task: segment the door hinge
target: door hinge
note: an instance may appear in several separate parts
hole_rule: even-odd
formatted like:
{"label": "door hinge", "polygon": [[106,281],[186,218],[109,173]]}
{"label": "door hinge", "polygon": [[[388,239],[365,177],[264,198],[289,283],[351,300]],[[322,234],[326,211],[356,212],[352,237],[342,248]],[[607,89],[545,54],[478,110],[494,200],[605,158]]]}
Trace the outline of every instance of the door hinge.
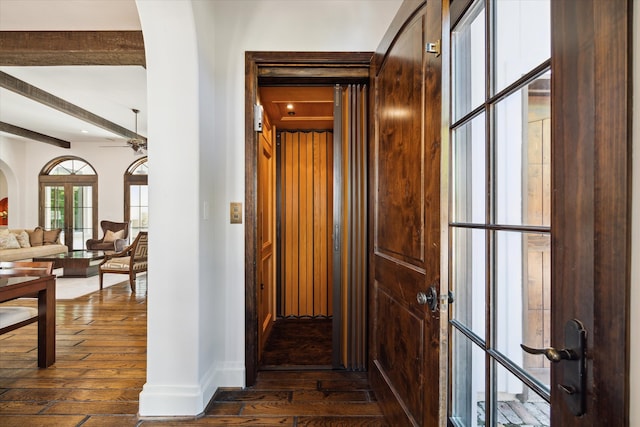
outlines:
{"label": "door hinge", "polygon": [[441,55],[441,40],[437,40],[436,42],[427,42],[425,46],[425,51],[428,53],[432,53],[436,55],[436,57]]}

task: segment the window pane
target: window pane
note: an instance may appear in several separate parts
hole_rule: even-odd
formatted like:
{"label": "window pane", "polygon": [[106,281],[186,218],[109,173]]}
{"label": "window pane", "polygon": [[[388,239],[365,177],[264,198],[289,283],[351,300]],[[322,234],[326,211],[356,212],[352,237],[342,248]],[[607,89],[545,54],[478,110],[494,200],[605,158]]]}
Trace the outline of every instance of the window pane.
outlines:
{"label": "window pane", "polygon": [[73,232],[73,249],[84,248],[87,240],[93,236],[93,215],[92,198],[93,190],[92,186],[73,186],[73,193],[74,197],[73,202],[73,216],[72,220]]}
{"label": "window pane", "polygon": [[92,167],[85,162],[81,160],[77,159],[68,159],[62,161],[55,166],[49,173],[49,175],[95,175],[95,172]]}
{"label": "window pane", "polygon": [[550,235],[512,232],[496,232],[496,296],[495,300],[496,312],[496,335],[497,349],[541,383],[549,387],[550,381],[549,363],[545,357],[529,355],[523,352],[519,345],[523,343],[534,348],[550,347],[551,287],[551,264]]}
{"label": "window pane", "polygon": [[550,182],[550,76],[546,74],[519,91],[514,93],[496,105],[495,111],[496,157],[496,177],[497,205],[496,220],[498,224],[550,226],[551,189]]}
{"label": "window pane", "polygon": [[477,1],[454,30],[451,35],[453,80],[452,89],[453,116],[454,122],[485,102],[485,23],[483,2]]}
{"label": "window pane", "polygon": [[[63,186],[56,187],[52,186],[48,186],[43,190],[45,191],[44,202],[44,222],[43,227],[46,229],[51,229],[62,228],[64,233],[64,206],[65,194]],[[60,238],[63,242],[63,233]]]}
{"label": "window pane", "polygon": [[451,217],[453,222],[484,224],[486,215],[485,210],[486,202],[486,157],[485,134],[485,115],[482,114],[458,128],[453,132],[452,157],[452,208]]}
{"label": "window pane", "polygon": [[452,317],[463,324],[481,338],[485,338],[485,300],[486,278],[486,257],[485,230],[453,228],[452,233],[453,244],[451,257],[452,263],[452,273],[451,288],[455,295],[455,302],[452,306]]}
{"label": "window pane", "polygon": [[493,412],[495,421],[492,425],[513,426],[527,426],[546,427],[550,426],[550,407],[549,403],[529,388],[510,372],[497,363],[496,376],[497,400],[497,406]]}
{"label": "window pane", "polygon": [[503,89],[546,60],[550,57],[550,0],[532,0],[528,1],[496,0],[496,34],[495,49],[496,53],[494,65],[495,69],[495,94]]}
{"label": "window pane", "polygon": [[460,425],[469,426],[485,426],[485,360],[483,351],[455,328],[452,335],[452,345],[454,357],[452,369],[452,385],[451,389],[453,394],[452,405],[452,416]]}
{"label": "window pane", "polygon": [[141,164],[133,171],[133,174],[138,175],[148,175],[148,166],[146,162]]}
{"label": "window pane", "polygon": [[143,206],[148,206],[148,185],[142,185],[140,189],[140,205]]}
{"label": "window pane", "polygon": [[144,231],[148,229],[148,185],[130,185],[130,210],[129,215],[131,226],[131,239],[134,239],[140,231]]}

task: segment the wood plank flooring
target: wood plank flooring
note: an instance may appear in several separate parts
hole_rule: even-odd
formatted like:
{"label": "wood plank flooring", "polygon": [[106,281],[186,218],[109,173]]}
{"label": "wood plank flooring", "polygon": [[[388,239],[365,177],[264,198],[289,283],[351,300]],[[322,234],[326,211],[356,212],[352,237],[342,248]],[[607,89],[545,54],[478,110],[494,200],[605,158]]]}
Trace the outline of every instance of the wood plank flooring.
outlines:
{"label": "wood plank flooring", "polygon": [[286,318],[276,320],[265,346],[261,360],[261,369],[265,370],[276,369],[292,369],[299,368],[310,369],[314,368],[325,369],[332,367],[332,319],[328,318],[313,319],[307,318],[302,319]]}
{"label": "wood plank flooring", "polygon": [[203,416],[196,419],[163,419],[141,420],[137,417],[138,397],[146,378],[146,279],[143,275],[138,281],[137,292],[132,294],[126,282],[73,300],[57,302],[57,361],[48,369],[37,369],[37,351],[36,324],[0,336],[0,426],[74,426],[92,427],[123,426],[231,426],[235,425],[280,426],[387,426],[364,374],[326,370],[322,371],[260,371],[256,386],[245,389],[220,389]]}

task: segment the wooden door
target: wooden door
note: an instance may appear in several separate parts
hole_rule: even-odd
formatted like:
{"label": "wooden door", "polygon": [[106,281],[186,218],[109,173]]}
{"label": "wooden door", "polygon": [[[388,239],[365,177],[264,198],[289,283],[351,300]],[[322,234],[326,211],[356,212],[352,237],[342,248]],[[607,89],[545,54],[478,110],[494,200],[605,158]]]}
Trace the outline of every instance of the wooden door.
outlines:
{"label": "wooden door", "polygon": [[551,345],[556,348],[565,346],[564,329],[565,322],[574,318],[582,322],[586,330],[586,389],[584,393],[584,414],[576,417],[568,408],[567,395],[556,386],[563,383],[568,364],[564,361],[552,364],[551,425],[564,427],[605,425],[610,426],[629,426],[629,394],[629,285],[630,259],[631,93],[630,54],[632,15],[630,0],[601,1],[597,0],[551,2],[552,90],[552,180],[553,184],[552,213],[552,299],[553,303]]}
{"label": "wooden door", "polygon": [[[628,425],[629,219],[629,42],[630,9],[628,1],[570,1],[542,3],[520,2],[469,2],[453,2],[462,15],[452,16],[451,49],[451,194],[449,218],[449,285],[457,295],[450,314],[450,372],[449,415],[451,424],[496,426],[505,423],[552,426]],[[607,39],[619,48],[611,54],[599,41]],[[528,50],[531,41],[545,40],[544,49]],[[551,348],[570,350],[555,360]],[[582,351],[578,335],[587,343]],[[520,348],[521,343],[538,350]]]}
{"label": "wooden door", "polygon": [[275,245],[274,241],[275,231],[275,170],[273,136],[274,131],[265,115],[263,126],[263,130],[259,137],[258,178],[258,220],[259,256],[257,297],[258,325],[258,345],[259,359],[275,319]]}
{"label": "wooden door", "polygon": [[[425,42],[439,40],[441,24],[440,3],[405,2],[381,45],[375,62],[375,122],[371,148],[373,181],[372,196],[372,226],[370,236],[370,379],[390,425],[436,426],[438,419],[439,360],[439,318],[438,311],[418,302],[418,295],[429,296],[430,287],[438,288],[440,263],[440,109],[441,65],[439,56],[425,52]],[[385,48],[385,40],[392,40]]]}

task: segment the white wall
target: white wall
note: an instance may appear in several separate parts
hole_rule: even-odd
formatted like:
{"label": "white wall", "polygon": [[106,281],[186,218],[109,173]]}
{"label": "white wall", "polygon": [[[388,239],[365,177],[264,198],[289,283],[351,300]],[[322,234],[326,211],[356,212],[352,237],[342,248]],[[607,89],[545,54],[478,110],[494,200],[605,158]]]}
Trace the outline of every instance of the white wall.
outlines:
{"label": "white wall", "polygon": [[[225,1],[137,0],[147,54],[148,108],[149,138],[155,148],[149,154],[150,177],[150,247],[148,306],[148,356],[147,381],[140,396],[140,416],[196,415],[201,412],[218,386],[244,386],[244,226],[229,224],[229,202],[244,201],[244,54],[250,50],[327,51],[374,51],[402,0],[311,0],[305,1],[245,0]],[[180,209],[180,224],[177,228],[174,212],[178,205]]]}
{"label": "white wall", "polygon": [[[72,145],[71,150],[0,134],[0,169],[7,179],[10,210],[9,228],[33,228],[38,225],[38,177],[43,167],[52,159],[56,157],[70,155],[78,156],[92,165],[98,174],[99,220],[106,219],[122,222],[124,215],[124,203],[123,176],[129,165],[137,159],[130,149],[102,148],[96,144],[81,143]],[[103,233],[98,229],[98,237]]]}

